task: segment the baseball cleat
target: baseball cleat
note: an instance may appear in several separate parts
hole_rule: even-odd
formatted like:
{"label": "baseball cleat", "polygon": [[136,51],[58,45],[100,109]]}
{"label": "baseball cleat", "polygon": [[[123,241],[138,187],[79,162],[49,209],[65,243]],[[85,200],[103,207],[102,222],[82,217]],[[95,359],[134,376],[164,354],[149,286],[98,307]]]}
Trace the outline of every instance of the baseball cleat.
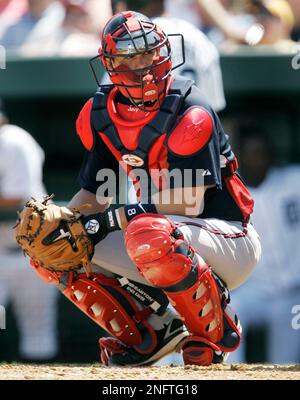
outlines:
{"label": "baseball cleat", "polygon": [[163,329],[154,331],[156,335],[156,347],[148,352],[145,350],[140,350],[136,347],[129,347],[116,338],[110,337],[104,337],[99,339],[100,350],[101,354],[101,360],[104,365],[111,366],[144,366],[153,364],[160,359],[168,354],[181,351],[181,344],[183,340],[187,338],[190,335],[180,319],[174,318],[169,323],[164,325]]}

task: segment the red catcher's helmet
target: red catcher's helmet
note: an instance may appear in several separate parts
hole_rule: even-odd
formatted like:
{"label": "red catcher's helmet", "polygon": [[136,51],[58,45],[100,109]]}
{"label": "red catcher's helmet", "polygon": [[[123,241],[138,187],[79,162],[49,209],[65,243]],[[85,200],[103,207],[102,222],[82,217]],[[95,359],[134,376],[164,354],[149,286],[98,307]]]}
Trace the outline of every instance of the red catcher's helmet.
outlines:
{"label": "red catcher's helmet", "polygon": [[[108,21],[103,30],[101,40],[101,46],[99,50],[100,58],[114,85],[117,86],[122,94],[129,98],[134,105],[146,111],[154,111],[159,108],[166,93],[168,80],[172,68],[171,57],[171,48],[167,35],[154,23],[147,17],[142,14],[132,11],[126,11],[115,15]],[[150,53],[155,51],[152,65],[147,67],[133,70],[121,63],[115,67],[114,60],[118,56],[118,61],[137,55]]]}

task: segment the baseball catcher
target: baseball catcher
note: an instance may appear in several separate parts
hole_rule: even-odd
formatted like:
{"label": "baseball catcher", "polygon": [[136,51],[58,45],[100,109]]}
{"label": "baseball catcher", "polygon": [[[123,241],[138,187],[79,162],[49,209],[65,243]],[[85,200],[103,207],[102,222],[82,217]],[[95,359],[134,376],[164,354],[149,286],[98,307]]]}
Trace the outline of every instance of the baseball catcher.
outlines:
{"label": "baseball catcher", "polygon": [[[171,71],[179,65],[172,64],[170,42],[166,34],[146,16],[132,11],[115,14],[108,22],[102,32],[99,57],[113,84],[100,86],[94,97],[85,103],[76,122],[77,132],[86,152],[79,175],[81,189],[73,198],[67,207],[59,207],[45,200],[41,203],[30,200],[21,213],[15,231],[17,241],[30,258],[37,273],[43,280],[54,283],[73,303],[111,335],[99,340],[101,361],[106,365],[125,366],[147,365],[176,350],[182,351],[184,363],[206,366],[224,361],[227,354],[237,348],[241,339],[241,328],[238,318],[229,306],[229,290],[239,286],[248,278],[260,257],[260,241],[249,219],[253,209],[253,200],[237,172],[238,164],[218,117],[192,82],[184,78],[174,78]],[[124,206],[115,207],[111,205],[112,198],[121,194],[118,188],[124,172],[135,190],[135,199]]]}

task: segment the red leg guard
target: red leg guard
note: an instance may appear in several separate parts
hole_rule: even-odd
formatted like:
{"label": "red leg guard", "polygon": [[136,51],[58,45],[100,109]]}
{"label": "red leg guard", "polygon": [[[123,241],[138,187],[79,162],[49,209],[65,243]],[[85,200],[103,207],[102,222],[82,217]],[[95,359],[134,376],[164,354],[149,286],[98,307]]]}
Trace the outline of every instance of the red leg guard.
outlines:
{"label": "red leg guard", "polygon": [[[220,290],[210,269],[195,253],[194,249],[186,243],[181,233],[170,219],[164,216],[153,214],[142,214],[133,219],[128,226],[125,235],[125,243],[129,256],[138,267],[141,273],[149,282],[165,291],[172,304],[183,318],[185,324],[192,335],[203,338],[205,343],[219,343],[224,337],[224,318],[223,309],[226,305],[224,296]],[[209,356],[205,362],[209,363]],[[208,351],[211,355],[214,350]],[[218,347],[218,351],[223,349]]]}
{"label": "red leg guard", "polygon": [[[156,346],[156,336],[153,329],[144,319],[148,317],[153,311],[148,309],[140,310],[125,290],[121,288],[116,279],[108,278],[101,274],[91,274],[89,278],[84,274],[80,274],[73,278],[63,293],[71,301],[82,311],[105,330],[125,344],[129,346],[137,346],[141,345],[143,341],[142,332],[147,330],[148,337],[151,336],[151,349],[147,348],[147,352]],[[144,326],[137,326],[140,324]]]}
{"label": "red leg guard", "polygon": [[229,353],[235,350],[239,346],[241,338],[241,333],[242,331],[240,323],[236,315],[230,307],[226,305],[223,311],[224,333],[222,340],[216,344],[203,337],[195,336],[191,336],[182,343],[184,365],[193,364],[207,366],[213,363],[220,363],[224,361]]}
{"label": "red leg guard", "polygon": [[61,272],[57,272],[53,271],[53,272],[46,269],[40,266],[35,262],[32,260],[30,260],[30,264],[34,269],[37,275],[44,283],[51,284],[59,284],[59,278],[64,274]]}
{"label": "red leg guard", "polygon": [[186,340],[182,343],[183,355],[184,365],[195,365],[208,366],[212,364],[214,359],[215,351],[221,351],[216,345],[204,338],[192,336]]}

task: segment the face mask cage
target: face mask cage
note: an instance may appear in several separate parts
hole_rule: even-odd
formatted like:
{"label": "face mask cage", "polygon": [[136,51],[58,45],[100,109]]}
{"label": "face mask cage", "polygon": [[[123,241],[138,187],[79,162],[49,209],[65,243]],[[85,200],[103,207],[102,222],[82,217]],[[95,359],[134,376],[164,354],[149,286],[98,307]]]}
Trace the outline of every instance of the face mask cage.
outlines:
{"label": "face mask cage", "polygon": [[[125,56],[111,59],[106,64],[112,66],[106,69],[113,83],[123,91],[135,106],[144,107],[145,99],[142,93],[147,93],[147,88],[150,87],[156,92],[156,101],[160,102],[161,97],[164,97],[166,90],[168,80],[167,79],[171,71],[171,49],[168,41],[164,40],[161,44],[157,45],[147,52],[141,51],[132,55],[135,56],[139,54],[146,57],[146,55],[153,52],[153,57],[148,65],[142,68],[130,68],[123,64],[122,58],[128,59],[128,56]],[[114,68],[114,64],[117,59],[119,61],[119,65]]]}
{"label": "face mask cage", "polygon": [[[170,43],[167,35],[153,22],[136,20],[139,25],[137,30],[131,32],[126,23],[123,23],[115,32],[106,34],[103,39],[103,48],[99,51],[100,57],[104,65],[106,70],[115,86],[119,87],[122,93],[126,95],[135,106],[145,111],[154,111],[160,108],[163,99],[167,90],[168,78],[172,70],[184,64],[184,43],[183,36],[179,34],[173,34],[168,36],[180,38],[182,59],[183,60],[172,67],[171,56],[172,55]],[[148,66],[141,68],[129,69],[127,65],[122,64],[122,59],[129,59],[138,55],[145,55],[154,53],[152,63]],[[156,94],[154,101],[147,101],[143,94],[151,92],[151,88]],[[99,86],[99,83],[93,65],[93,61],[99,57],[95,57],[89,61],[95,78]],[[149,86],[149,78],[151,75],[151,83]]]}

